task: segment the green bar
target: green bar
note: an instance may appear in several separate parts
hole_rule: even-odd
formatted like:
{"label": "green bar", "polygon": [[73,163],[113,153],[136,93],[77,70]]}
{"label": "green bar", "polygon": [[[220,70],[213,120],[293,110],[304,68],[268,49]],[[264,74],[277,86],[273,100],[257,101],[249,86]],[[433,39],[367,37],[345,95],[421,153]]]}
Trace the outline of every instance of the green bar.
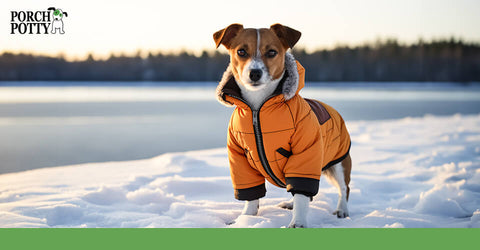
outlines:
{"label": "green bar", "polygon": [[417,249],[462,249],[461,246],[470,248],[479,244],[480,229],[0,229],[0,249],[82,249],[86,250],[95,249],[168,249],[211,249],[242,249],[246,250],[263,248],[267,250],[274,249],[298,249],[302,246],[337,250],[349,248],[354,249],[362,248],[371,249],[400,249],[404,250]]}

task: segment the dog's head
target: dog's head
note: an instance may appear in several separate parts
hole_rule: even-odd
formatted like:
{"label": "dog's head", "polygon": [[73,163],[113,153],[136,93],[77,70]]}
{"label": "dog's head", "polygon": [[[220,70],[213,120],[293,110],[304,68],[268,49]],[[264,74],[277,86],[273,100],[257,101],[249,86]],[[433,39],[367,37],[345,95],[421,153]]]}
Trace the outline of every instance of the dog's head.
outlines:
{"label": "dog's head", "polygon": [[68,16],[67,12],[63,12],[61,9],[53,8],[55,7],[51,7],[49,8],[48,9],[48,10],[52,10],[53,12],[53,19],[56,20],[62,20],[64,16]]}
{"label": "dog's head", "polygon": [[230,55],[231,67],[232,72],[236,80],[250,90],[258,90],[263,88],[269,83],[282,77],[285,65],[285,53],[296,44],[302,34],[298,31],[280,24],[273,24],[270,28],[254,29],[250,28],[244,29],[242,24],[232,24],[227,27],[214,33],[213,37],[216,44],[217,48],[222,44],[228,49]]}

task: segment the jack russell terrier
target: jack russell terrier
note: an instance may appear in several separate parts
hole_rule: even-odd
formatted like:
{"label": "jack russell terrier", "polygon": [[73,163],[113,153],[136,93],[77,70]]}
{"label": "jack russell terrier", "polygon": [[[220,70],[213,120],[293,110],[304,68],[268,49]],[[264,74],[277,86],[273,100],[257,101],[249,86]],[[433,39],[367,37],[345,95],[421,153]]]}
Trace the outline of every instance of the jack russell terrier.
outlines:
{"label": "jack russell terrier", "polygon": [[64,29],[63,16],[68,17],[68,13],[61,10],[62,9],[56,9],[55,7],[51,7],[47,9],[50,11],[51,9],[53,12],[53,19],[51,25],[51,34],[55,34],[58,28],[60,34],[65,34]]}
{"label": "jack russell terrier", "polygon": [[227,106],[236,106],[229,123],[227,147],[231,174],[236,199],[247,201],[241,215],[257,215],[259,208],[259,198],[266,196],[265,179],[277,186],[284,188],[294,196],[290,202],[284,202],[279,205],[287,209],[293,209],[293,215],[289,227],[306,227],[309,203],[318,192],[320,175],[325,174],[333,185],[338,188],[339,196],[337,208],[334,213],[337,217],[342,218],[349,216],[347,205],[351,169],[350,138],[344,122],[338,112],[328,105],[318,101],[301,97],[298,93],[304,86],[304,69],[287,50],[296,44],[302,34],[298,31],[280,24],[275,24],[268,28],[259,29],[245,28],[240,24],[233,24],[214,33],[213,37],[217,47],[223,44],[230,54],[230,63],[217,88],[218,101]]}

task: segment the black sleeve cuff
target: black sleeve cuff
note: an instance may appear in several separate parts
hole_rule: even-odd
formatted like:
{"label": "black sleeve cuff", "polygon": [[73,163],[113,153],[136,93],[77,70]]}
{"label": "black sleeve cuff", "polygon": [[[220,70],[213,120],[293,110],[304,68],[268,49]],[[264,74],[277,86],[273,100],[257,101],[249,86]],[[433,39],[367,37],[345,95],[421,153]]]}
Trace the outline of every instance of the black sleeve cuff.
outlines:
{"label": "black sleeve cuff", "polygon": [[287,187],[287,192],[291,192],[293,196],[296,193],[302,194],[306,196],[311,197],[315,196],[318,192],[319,186],[319,180],[310,178],[296,177],[287,177],[286,180]]}
{"label": "black sleeve cuff", "polygon": [[239,200],[251,201],[254,200],[261,198],[265,196],[266,192],[265,184],[264,183],[262,184],[254,187],[243,189],[235,189],[235,198]]}

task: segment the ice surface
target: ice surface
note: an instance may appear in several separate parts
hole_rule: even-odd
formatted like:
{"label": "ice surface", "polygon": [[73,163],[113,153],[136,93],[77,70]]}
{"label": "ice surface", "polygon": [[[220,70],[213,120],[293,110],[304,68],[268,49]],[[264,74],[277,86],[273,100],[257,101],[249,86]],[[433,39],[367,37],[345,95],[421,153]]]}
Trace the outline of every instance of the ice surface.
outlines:
{"label": "ice surface", "polygon": [[[292,212],[281,208],[276,205],[290,199],[291,195],[282,189],[267,185],[267,196],[260,201],[259,216],[239,216],[244,204],[234,200],[229,173],[226,148],[207,150],[165,154],[149,159],[134,161],[95,163],[35,170],[10,174],[0,175],[0,227],[283,227],[288,225]],[[456,115],[445,117],[426,116],[421,118],[407,118],[396,120],[346,122],[352,138],[353,169],[349,206],[350,218],[338,219],[332,214],[336,205],[337,191],[322,178],[319,193],[312,202],[308,217],[309,227],[383,227],[387,228],[436,227],[480,227],[480,115]]]}

